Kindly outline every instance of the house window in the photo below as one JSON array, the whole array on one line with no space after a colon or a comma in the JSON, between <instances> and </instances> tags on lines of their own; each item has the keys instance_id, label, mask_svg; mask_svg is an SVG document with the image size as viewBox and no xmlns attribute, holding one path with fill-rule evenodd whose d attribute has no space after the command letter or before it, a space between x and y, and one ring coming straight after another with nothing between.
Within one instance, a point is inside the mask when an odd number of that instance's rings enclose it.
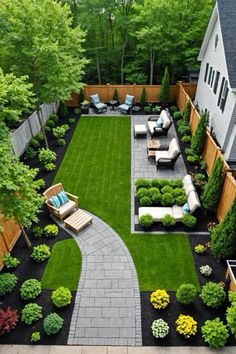
<instances>
[{"instance_id":1,"label":"house window","mask_svg":"<svg viewBox=\"0 0 236 354\"><path fill-rule=\"evenodd\" d=\"M229 89L228 86L228 81L226 80L224 85L224 89L223 90L220 104L220 108L223 114L225 106L228 94Z\"/></svg>"},{"instance_id":2,"label":"house window","mask_svg":"<svg viewBox=\"0 0 236 354\"><path fill-rule=\"evenodd\" d=\"M218 45L219 39L218 33L217 35L216 33L214 44L214 49L216 50Z\"/></svg>"},{"instance_id":3,"label":"house window","mask_svg":"<svg viewBox=\"0 0 236 354\"><path fill-rule=\"evenodd\" d=\"M208 84L209 86L211 82L212 72L212 67L210 67L210 70L208 80Z\"/></svg>"},{"instance_id":4,"label":"house window","mask_svg":"<svg viewBox=\"0 0 236 354\"><path fill-rule=\"evenodd\" d=\"M224 87L225 79L223 76L222 80L219 94L218 101L217 105L219 106L221 101L222 92Z\"/></svg>"},{"instance_id":5,"label":"house window","mask_svg":"<svg viewBox=\"0 0 236 354\"><path fill-rule=\"evenodd\" d=\"M218 86L218 85L220 74L218 70L216 73L214 85L213 92L216 94Z\"/></svg>"},{"instance_id":6,"label":"house window","mask_svg":"<svg viewBox=\"0 0 236 354\"><path fill-rule=\"evenodd\" d=\"M204 82L206 82L208 74L209 67L209 63L207 63L206 66L204 80Z\"/></svg>"},{"instance_id":7,"label":"house window","mask_svg":"<svg viewBox=\"0 0 236 354\"><path fill-rule=\"evenodd\" d=\"M210 87L212 88L214 80L215 72L215 70L213 70L211 80Z\"/></svg>"}]
</instances>

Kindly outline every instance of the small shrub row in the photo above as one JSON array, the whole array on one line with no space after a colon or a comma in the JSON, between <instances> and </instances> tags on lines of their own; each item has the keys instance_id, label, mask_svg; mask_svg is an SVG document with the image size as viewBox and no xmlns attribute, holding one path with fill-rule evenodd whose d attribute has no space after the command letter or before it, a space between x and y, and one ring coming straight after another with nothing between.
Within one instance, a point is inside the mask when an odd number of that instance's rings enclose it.
<instances>
[{"instance_id":1,"label":"small shrub row","mask_svg":"<svg viewBox=\"0 0 236 354\"><path fill-rule=\"evenodd\" d=\"M59 231L59 229L57 225L53 224L49 224L42 228L39 226L37 226L33 227L32 231L33 231L34 238L41 238L43 235L48 238L55 237L58 235Z\"/></svg>"},{"instance_id":2,"label":"small shrub row","mask_svg":"<svg viewBox=\"0 0 236 354\"><path fill-rule=\"evenodd\" d=\"M181 219L181 222L188 228L192 228L196 225L197 219L193 215L189 214L185 214ZM142 227L147 228L151 227L153 225L154 221L152 215L148 214L144 215L139 218L139 223ZM168 214L167 214L161 219L161 224L162 222L163 226L168 227L174 226L176 224L176 220L175 219L172 215Z\"/></svg>"}]
</instances>

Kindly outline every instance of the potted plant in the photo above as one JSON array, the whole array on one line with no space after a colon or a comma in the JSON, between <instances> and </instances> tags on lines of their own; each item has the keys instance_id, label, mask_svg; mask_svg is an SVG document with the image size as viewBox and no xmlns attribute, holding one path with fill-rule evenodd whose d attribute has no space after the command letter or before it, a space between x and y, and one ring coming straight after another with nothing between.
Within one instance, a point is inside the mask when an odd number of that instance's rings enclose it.
<instances>
[{"instance_id":1,"label":"potted plant","mask_svg":"<svg viewBox=\"0 0 236 354\"><path fill-rule=\"evenodd\" d=\"M89 105L90 105L88 101L86 100L84 100L81 104L81 113L84 114L88 114L89 112Z\"/></svg>"}]
</instances>

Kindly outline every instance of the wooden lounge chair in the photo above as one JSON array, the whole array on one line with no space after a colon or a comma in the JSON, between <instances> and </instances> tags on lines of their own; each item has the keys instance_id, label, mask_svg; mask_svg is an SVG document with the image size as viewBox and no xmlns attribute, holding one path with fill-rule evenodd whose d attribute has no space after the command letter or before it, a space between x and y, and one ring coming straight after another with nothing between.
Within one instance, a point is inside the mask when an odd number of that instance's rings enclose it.
<instances>
[{"instance_id":1,"label":"wooden lounge chair","mask_svg":"<svg viewBox=\"0 0 236 354\"><path fill-rule=\"evenodd\" d=\"M57 208L53 206L50 202L50 198L57 195L62 191L63 191L63 188L61 183L59 183L52 186L46 190L43 194L45 198L45 203L50 213L54 215L62 221L66 215L67 216L73 210L78 208L78 201L79 197L73 195L67 192L65 192L69 200L64 204Z\"/></svg>"}]
</instances>

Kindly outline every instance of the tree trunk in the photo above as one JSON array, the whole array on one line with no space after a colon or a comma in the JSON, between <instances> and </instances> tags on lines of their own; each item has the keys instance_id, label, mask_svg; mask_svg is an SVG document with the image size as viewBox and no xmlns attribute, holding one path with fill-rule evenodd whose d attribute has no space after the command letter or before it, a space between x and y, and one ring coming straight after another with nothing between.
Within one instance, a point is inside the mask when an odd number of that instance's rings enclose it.
<instances>
[{"instance_id":1,"label":"tree trunk","mask_svg":"<svg viewBox=\"0 0 236 354\"><path fill-rule=\"evenodd\" d=\"M44 127L44 123L42 119L42 117L40 113L41 113L41 109L40 106L39 106L36 111L38 116L38 118L41 128L41 130L43 134L45 145L46 149L49 149L49 147L47 138L46 133Z\"/></svg>"},{"instance_id":2,"label":"tree trunk","mask_svg":"<svg viewBox=\"0 0 236 354\"><path fill-rule=\"evenodd\" d=\"M100 86L101 84L101 79L100 66L98 56L96 53L96 64L97 68L98 82Z\"/></svg>"},{"instance_id":3,"label":"tree trunk","mask_svg":"<svg viewBox=\"0 0 236 354\"><path fill-rule=\"evenodd\" d=\"M20 227L21 230L25 240L27 247L31 248L30 247L32 246L27 234L23 226L21 226L23 225L19 223Z\"/></svg>"},{"instance_id":4,"label":"tree trunk","mask_svg":"<svg viewBox=\"0 0 236 354\"><path fill-rule=\"evenodd\" d=\"M122 47L121 62L121 85L125 84L124 83L124 70L123 72L124 68L124 58L125 46L123 43Z\"/></svg>"},{"instance_id":5,"label":"tree trunk","mask_svg":"<svg viewBox=\"0 0 236 354\"><path fill-rule=\"evenodd\" d=\"M154 84L153 83L153 77L154 67L155 57L155 53L151 48L150 51L150 85Z\"/></svg>"}]
</instances>

